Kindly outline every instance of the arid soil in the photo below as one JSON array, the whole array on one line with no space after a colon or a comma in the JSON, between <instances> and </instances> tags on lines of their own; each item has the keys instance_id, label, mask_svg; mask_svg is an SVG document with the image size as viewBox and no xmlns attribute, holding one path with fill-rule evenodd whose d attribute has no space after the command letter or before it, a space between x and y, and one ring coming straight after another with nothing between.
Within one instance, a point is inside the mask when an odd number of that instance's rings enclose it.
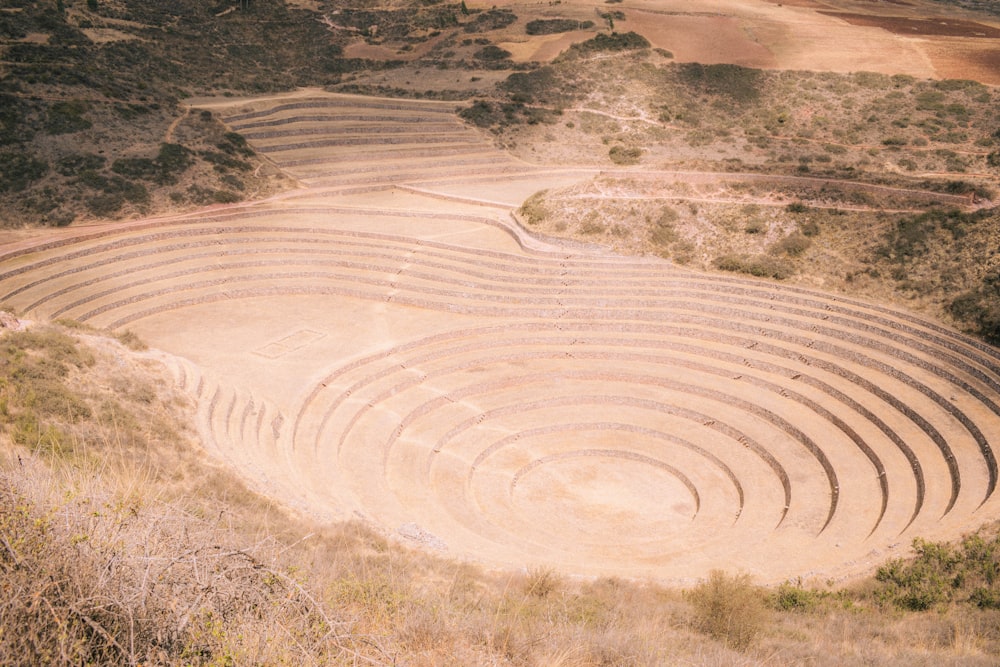
<instances>
[{"instance_id":1,"label":"arid soil","mask_svg":"<svg viewBox=\"0 0 1000 667\"><path fill-rule=\"evenodd\" d=\"M360 517L389 534L461 558L504 567L548 566L564 571L690 582L716 567L749 572L765 583L803 576L837 579L865 571L904 548L913 536L952 538L996 514L998 469L992 443L1000 442L1000 352L903 310L811 290L689 271L659 259L616 256L605 249L529 235L510 214L532 192L588 180L598 171L584 166L536 167L509 156L455 118L453 104L303 92L257 99L193 100L194 107L211 109L301 187L263 201L117 225L74 228L52 238L16 241L1 248L0 299L30 318L70 318L99 328L130 329L164 353L177 384L198 402L198 428L209 449L242 472L260 490L320 520Z\"/></svg>"},{"instance_id":2,"label":"arid soil","mask_svg":"<svg viewBox=\"0 0 1000 667\"><path fill-rule=\"evenodd\" d=\"M613 21L614 29L642 33L654 46L669 51L678 62L730 63L753 67L843 72L866 71L934 78L954 77L959 72L988 84L1000 85L1000 68L989 66L998 49L1000 22L935 3L862 3L845 0L782 2L758 0L715 0L694 5L684 0L635 0L623 5L585 2L564 2L543 11L545 16L595 21L594 31L610 27L601 15L616 9L626 18ZM525 35L524 23L539 14L538 6L514 1L495 4L512 10L523 18L500 34L498 43L513 54L515 62L550 61L580 36Z\"/></svg>"}]
</instances>

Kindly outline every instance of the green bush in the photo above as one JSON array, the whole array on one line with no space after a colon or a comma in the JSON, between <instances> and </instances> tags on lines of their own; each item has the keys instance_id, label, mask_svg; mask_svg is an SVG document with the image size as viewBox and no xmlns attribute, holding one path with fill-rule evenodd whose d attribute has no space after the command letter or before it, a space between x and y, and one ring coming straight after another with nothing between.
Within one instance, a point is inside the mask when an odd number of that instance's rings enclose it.
<instances>
[{"instance_id":1,"label":"green bush","mask_svg":"<svg viewBox=\"0 0 1000 667\"><path fill-rule=\"evenodd\" d=\"M139 178L147 180L153 180L157 178L161 170L154 160L149 158L118 158L112 164L111 169L114 173L131 178Z\"/></svg>"},{"instance_id":2,"label":"green bush","mask_svg":"<svg viewBox=\"0 0 1000 667\"><path fill-rule=\"evenodd\" d=\"M487 101L483 100L477 100L470 106L458 112L460 117L478 127L487 128L499 123L503 121L504 115L494 105Z\"/></svg>"},{"instance_id":3,"label":"green bush","mask_svg":"<svg viewBox=\"0 0 1000 667\"><path fill-rule=\"evenodd\" d=\"M695 629L722 641L734 649L744 650L756 641L762 633L767 620L767 613L764 603L764 596L747 575L729 576L718 570L713 570L706 581L700 583L687 594L694 611L693 624Z\"/></svg>"},{"instance_id":4,"label":"green bush","mask_svg":"<svg viewBox=\"0 0 1000 667\"><path fill-rule=\"evenodd\" d=\"M929 542L918 538L912 543L916 556L911 560L896 559L886 564L877 571L876 577L879 587L874 593L880 602L894 605L903 609L921 611L955 602L970 602L982 608L1000 608L1000 536L986 538L978 533L966 537L957 545Z\"/></svg>"},{"instance_id":5,"label":"green bush","mask_svg":"<svg viewBox=\"0 0 1000 667\"><path fill-rule=\"evenodd\" d=\"M880 592L881 598L909 610L925 610L949 600L954 590L959 587L958 568L961 560L959 555L946 543L929 543L918 538L913 541L913 547L917 554L917 559L908 562L902 559L893 560L879 568L875 579L884 586Z\"/></svg>"},{"instance_id":6,"label":"green bush","mask_svg":"<svg viewBox=\"0 0 1000 667\"><path fill-rule=\"evenodd\" d=\"M118 193L113 193L109 194L101 194L88 198L85 202L85 206L90 213L98 217L108 217L112 216L116 213L124 206L125 200L124 196Z\"/></svg>"},{"instance_id":7,"label":"green bush","mask_svg":"<svg viewBox=\"0 0 1000 667\"><path fill-rule=\"evenodd\" d=\"M216 144L217 148L227 153L234 154L238 154L247 157L253 156L254 152L243 136L235 132L226 132L222 140ZM177 148L171 148L167 151L177 153ZM175 144L164 144L164 146L178 146ZM180 160L182 156L178 155L174 158ZM161 147L161 157L165 148Z\"/></svg>"},{"instance_id":8,"label":"green bush","mask_svg":"<svg viewBox=\"0 0 1000 667\"><path fill-rule=\"evenodd\" d=\"M810 611L816 608L824 596L823 592L801 588L801 582L794 584L790 582L784 582L771 594L768 601L771 608L781 611Z\"/></svg>"}]
</instances>

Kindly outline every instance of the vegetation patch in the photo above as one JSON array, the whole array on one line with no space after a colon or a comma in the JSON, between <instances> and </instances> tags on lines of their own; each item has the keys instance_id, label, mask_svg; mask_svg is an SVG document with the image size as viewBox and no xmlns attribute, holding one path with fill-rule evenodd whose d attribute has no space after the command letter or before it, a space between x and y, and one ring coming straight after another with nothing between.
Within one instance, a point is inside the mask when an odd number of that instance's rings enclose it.
<instances>
[{"instance_id":1,"label":"vegetation patch","mask_svg":"<svg viewBox=\"0 0 1000 667\"><path fill-rule=\"evenodd\" d=\"M784 280L795 274L795 266L785 259L771 255L759 255L729 254L718 257L715 261L715 267L722 271L743 273L758 277Z\"/></svg>"},{"instance_id":2,"label":"vegetation patch","mask_svg":"<svg viewBox=\"0 0 1000 667\"><path fill-rule=\"evenodd\" d=\"M516 22L517 18L516 14L512 11L508 9L502 9L492 8L492 9L476 14L472 20L464 24L463 29L466 33L472 33L485 32L503 29Z\"/></svg>"},{"instance_id":3,"label":"vegetation patch","mask_svg":"<svg viewBox=\"0 0 1000 667\"><path fill-rule=\"evenodd\" d=\"M979 286L961 293L950 302L947 307L949 311L959 322L963 322L975 333L981 336L994 345L1000 345L1000 269L994 268L985 274Z\"/></svg>"},{"instance_id":4,"label":"vegetation patch","mask_svg":"<svg viewBox=\"0 0 1000 667\"><path fill-rule=\"evenodd\" d=\"M638 147L629 147L617 145L611 148L609 152L609 157L611 161L618 165L634 165L639 163L642 155L642 149Z\"/></svg>"},{"instance_id":5,"label":"vegetation patch","mask_svg":"<svg viewBox=\"0 0 1000 667\"><path fill-rule=\"evenodd\" d=\"M615 52L649 48L650 44L648 40L637 33L631 31L624 33L599 33L589 40L575 44L568 50L567 54L583 55L598 52Z\"/></svg>"},{"instance_id":6,"label":"vegetation patch","mask_svg":"<svg viewBox=\"0 0 1000 667\"><path fill-rule=\"evenodd\" d=\"M554 34L579 30L586 30L594 27L593 21L581 21L570 19L537 19L528 22L525 27L527 35L541 35Z\"/></svg>"},{"instance_id":7,"label":"vegetation patch","mask_svg":"<svg viewBox=\"0 0 1000 667\"><path fill-rule=\"evenodd\" d=\"M916 555L913 559L895 559L880 567L874 577L879 585L876 591L877 599L904 609L920 611L958 602L969 603L985 609L1000 609L1000 536L985 537L979 533L964 537L957 545L940 542L930 542L917 538L911 544Z\"/></svg>"},{"instance_id":8,"label":"vegetation patch","mask_svg":"<svg viewBox=\"0 0 1000 667\"><path fill-rule=\"evenodd\" d=\"M731 576L717 570L710 573L709 578L689 591L688 598L693 608L693 625L696 629L724 642L735 649L744 650L750 647L760 636L766 623L765 599L761 590L753 585L747 575Z\"/></svg>"}]
</instances>

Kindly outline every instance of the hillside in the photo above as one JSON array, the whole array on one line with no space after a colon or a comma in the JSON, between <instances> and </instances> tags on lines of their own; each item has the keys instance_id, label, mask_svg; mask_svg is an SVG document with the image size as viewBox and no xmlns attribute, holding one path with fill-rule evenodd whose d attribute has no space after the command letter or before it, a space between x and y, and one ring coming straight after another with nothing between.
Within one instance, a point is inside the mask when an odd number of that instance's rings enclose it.
<instances>
[{"instance_id":1,"label":"hillside","mask_svg":"<svg viewBox=\"0 0 1000 667\"><path fill-rule=\"evenodd\" d=\"M1000 304L993 288L998 265L997 207L1000 173L1000 129L994 111L1000 103L996 89L969 81L926 81L898 75L771 72L734 66L673 63L636 35L632 43L584 42L544 68L508 78L491 98L478 99L460 115L495 135L497 142L525 160L553 164L585 163L600 169L602 174L563 188L536 193L520 210L528 228L539 233L601 244L629 254L654 254L703 270L721 269L795 282L907 305L997 342Z\"/></svg>"}]
</instances>

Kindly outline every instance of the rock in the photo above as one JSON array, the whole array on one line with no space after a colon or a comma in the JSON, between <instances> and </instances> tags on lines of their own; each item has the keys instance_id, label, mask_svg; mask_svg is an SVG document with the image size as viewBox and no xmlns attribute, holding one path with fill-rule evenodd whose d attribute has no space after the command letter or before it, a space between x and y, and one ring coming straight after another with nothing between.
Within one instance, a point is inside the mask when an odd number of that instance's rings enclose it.
<instances>
[{"instance_id":1,"label":"rock","mask_svg":"<svg viewBox=\"0 0 1000 667\"><path fill-rule=\"evenodd\" d=\"M24 328L21 321L12 314L5 311L0 311L0 330L20 331Z\"/></svg>"}]
</instances>

